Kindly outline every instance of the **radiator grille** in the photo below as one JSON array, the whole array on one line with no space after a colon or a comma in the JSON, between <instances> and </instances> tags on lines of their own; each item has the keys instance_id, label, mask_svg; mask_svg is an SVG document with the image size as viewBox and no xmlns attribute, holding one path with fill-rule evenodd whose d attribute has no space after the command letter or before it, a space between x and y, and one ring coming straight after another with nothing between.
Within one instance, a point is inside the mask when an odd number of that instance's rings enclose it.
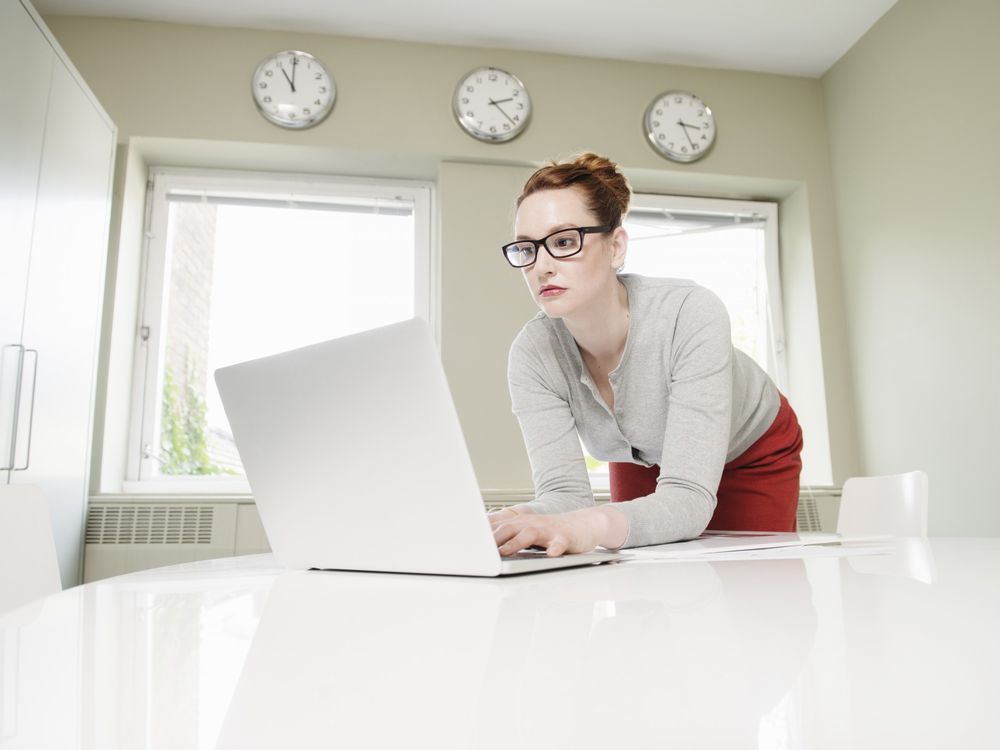
<instances>
[{"instance_id":1,"label":"radiator grille","mask_svg":"<svg viewBox=\"0 0 1000 750\"><path fill-rule=\"evenodd\" d=\"M86 544L211 544L214 518L214 507L201 505L147 505L135 506L91 505L88 511L85 538Z\"/></svg>"},{"instance_id":2,"label":"radiator grille","mask_svg":"<svg viewBox=\"0 0 1000 750\"><path fill-rule=\"evenodd\" d=\"M800 495L797 511L797 530L801 532L818 532L822 531L821 522L815 497L808 495Z\"/></svg>"}]
</instances>

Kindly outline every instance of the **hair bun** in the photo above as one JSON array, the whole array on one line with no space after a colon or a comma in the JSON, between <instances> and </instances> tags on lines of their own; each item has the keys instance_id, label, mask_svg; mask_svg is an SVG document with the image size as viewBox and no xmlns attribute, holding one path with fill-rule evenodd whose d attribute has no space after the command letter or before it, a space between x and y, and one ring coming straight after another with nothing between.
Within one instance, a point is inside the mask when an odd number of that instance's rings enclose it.
<instances>
[{"instance_id":1,"label":"hair bun","mask_svg":"<svg viewBox=\"0 0 1000 750\"><path fill-rule=\"evenodd\" d=\"M609 172L613 174L619 174L617 165L607 158L591 152L586 152L577 156L575 160L572 162L573 166L595 173L600 172Z\"/></svg>"},{"instance_id":2,"label":"hair bun","mask_svg":"<svg viewBox=\"0 0 1000 750\"><path fill-rule=\"evenodd\" d=\"M606 157L590 152L583 152L570 161L560 163L554 162L538 170L529 178L517 202L518 206L529 195L540 190L575 187L581 189L587 197L588 208L598 217L601 223L617 227L628 210L631 196L630 186L617 164Z\"/></svg>"}]
</instances>

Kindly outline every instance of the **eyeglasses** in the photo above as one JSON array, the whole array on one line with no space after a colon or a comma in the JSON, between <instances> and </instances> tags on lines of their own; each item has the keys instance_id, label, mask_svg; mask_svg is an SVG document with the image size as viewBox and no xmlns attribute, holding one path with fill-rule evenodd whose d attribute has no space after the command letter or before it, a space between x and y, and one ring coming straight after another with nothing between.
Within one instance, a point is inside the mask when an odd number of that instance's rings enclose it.
<instances>
[{"instance_id":1,"label":"eyeglasses","mask_svg":"<svg viewBox=\"0 0 1000 750\"><path fill-rule=\"evenodd\" d=\"M613 228L610 224L602 226L577 227L560 230L538 240L522 240L504 245L501 249L504 256L510 265L516 268L522 268L530 266L536 262L538 249L544 246L550 256L556 259L563 259L578 254L583 248L584 235L594 233L598 234L610 232Z\"/></svg>"}]
</instances>

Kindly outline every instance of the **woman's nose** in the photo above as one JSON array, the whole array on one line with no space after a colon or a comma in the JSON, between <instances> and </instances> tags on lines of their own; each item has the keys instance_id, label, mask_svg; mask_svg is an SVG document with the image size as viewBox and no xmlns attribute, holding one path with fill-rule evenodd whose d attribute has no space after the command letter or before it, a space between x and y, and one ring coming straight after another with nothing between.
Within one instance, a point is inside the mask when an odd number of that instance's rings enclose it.
<instances>
[{"instance_id":1,"label":"woman's nose","mask_svg":"<svg viewBox=\"0 0 1000 750\"><path fill-rule=\"evenodd\" d=\"M534 266L536 273L543 275L551 275L554 271L554 265L555 261L545 248L538 248L536 255L536 260Z\"/></svg>"}]
</instances>

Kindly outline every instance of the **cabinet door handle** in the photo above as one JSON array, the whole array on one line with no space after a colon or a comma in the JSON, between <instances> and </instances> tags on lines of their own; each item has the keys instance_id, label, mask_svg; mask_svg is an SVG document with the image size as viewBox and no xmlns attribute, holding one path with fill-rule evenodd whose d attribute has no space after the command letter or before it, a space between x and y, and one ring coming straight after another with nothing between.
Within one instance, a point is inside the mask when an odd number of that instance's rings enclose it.
<instances>
[{"instance_id":1,"label":"cabinet door handle","mask_svg":"<svg viewBox=\"0 0 1000 750\"><path fill-rule=\"evenodd\" d=\"M18 411L20 403L21 377L23 366L24 347L19 344L10 344L3 347L0 351L0 399L3 399L4 391L2 385L2 377L7 359L8 349L16 352L15 374L13 390L13 397L10 402L10 415L9 431L5 434L9 441L9 451L7 455L0 458L5 464L0 467L0 471L11 471L15 464L15 457L18 417Z\"/></svg>"},{"instance_id":2,"label":"cabinet door handle","mask_svg":"<svg viewBox=\"0 0 1000 750\"><path fill-rule=\"evenodd\" d=\"M29 468L31 447L33 428L33 422L39 355L38 350L32 349L24 349L24 354L34 354L33 372L31 382L31 395L28 420L28 432L24 466L14 466L13 471L24 471Z\"/></svg>"}]
</instances>

